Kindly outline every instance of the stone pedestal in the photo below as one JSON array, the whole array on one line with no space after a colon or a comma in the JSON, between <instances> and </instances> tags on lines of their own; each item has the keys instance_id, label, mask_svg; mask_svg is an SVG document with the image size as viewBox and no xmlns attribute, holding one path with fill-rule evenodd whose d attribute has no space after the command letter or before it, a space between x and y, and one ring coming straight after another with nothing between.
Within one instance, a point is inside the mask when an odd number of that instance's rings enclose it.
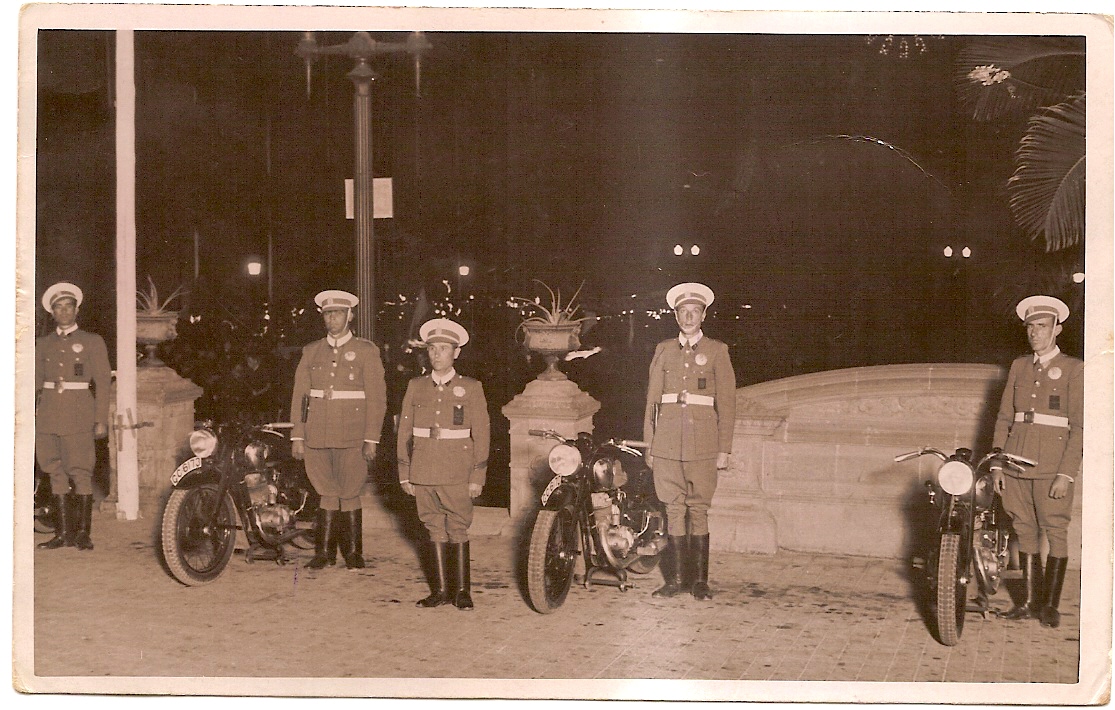
<instances>
[{"instance_id":1,"label":"stone pedestal","mask_svg":"<svg viewBox=\"0 0 1115 710\"><path fill-rule=\"evenodd\" d=\"M110 501L116 501L118 467L116 463L116 436L132 436L133 432L138 438L139 509L141 517L157 521L170 490L170 476L177 464L188 455L188 437L194 426L194 401L204 392L201 388L167 367L139 367L137 371L137 395L138 413L123 413L122 425L138 428L121 430L113 428L110 441L111 486ZM114 402L111 413L113 421L117 421Z\"/></svg>"},{"instance_id":2,"label":"stone pedestal","mask_svg":"<svg viewBox=\"0 0 1115 710\"><path fill-rule=\"evenodd\" d=\"M512 527L516 528L537 505L537 499L549 478L547 456L555 441L528 434L531 429L552 429L567 438L572 438L581 432L592 432L592 417L602 404L581 390L572 380L546 380L536 379L501 410L510 423L510 513Z\"/></svg>"}]
</instances>

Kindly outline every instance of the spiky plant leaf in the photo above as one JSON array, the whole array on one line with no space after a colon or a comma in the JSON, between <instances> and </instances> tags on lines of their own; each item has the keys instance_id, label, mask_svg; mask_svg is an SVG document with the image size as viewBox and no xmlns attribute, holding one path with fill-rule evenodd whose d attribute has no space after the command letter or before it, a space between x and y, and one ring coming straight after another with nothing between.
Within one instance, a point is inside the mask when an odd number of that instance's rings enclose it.
<instances>
[{"instance_id":1,"label":"spiky plant leaf","mask_svg":"<svg viewBox=\"0 0 1115 710\"><path fill-rule=\"evenodd\" d=\"M1082 37L1010 37L979 38L958 51L955 76L960 104L978 121L989 121L1003 116L1028 114L1041 107L1051 105L1085 89L1085 46Z\"/></svg>"},{"instance_id":2,"label":"spiky plant leaf","mask_svg":"<svg viewBox=\"0 0 1115 710\"><path fill-rule=\"evenodd\" d=\"M1011 209L1017 222L1033 240L1044 239L1046 251L1055 251L1075 245L1083 239L1085 222L1086 97L1081 95L1050 108L1033 117L1015 155L1016 170L1007 183Z\"/></svg>"}]
</instances>

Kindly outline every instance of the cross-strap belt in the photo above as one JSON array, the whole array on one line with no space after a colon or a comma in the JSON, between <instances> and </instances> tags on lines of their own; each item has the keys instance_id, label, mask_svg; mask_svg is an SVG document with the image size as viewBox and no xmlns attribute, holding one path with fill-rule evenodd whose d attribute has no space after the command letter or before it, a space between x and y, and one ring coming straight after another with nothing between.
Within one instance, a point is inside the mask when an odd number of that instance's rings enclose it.
<instances>
[{"instance_id":1,"label":"cross-strap belt","mask_svg":"<svg viewBox=\"0 0 1115 710\"><path fill-rule=\"evenodd\" d=\"M444 439L465 439L471 436L471 428L459 429L444 429L436 426L431 428L415 427L412 429L413 436L421 438Z\"/></svg>"},{"instance_id":2,"label":"cross-strap belt","mask_svg":"<svg viewBox=\"0 0 1115 710\"><path fill-rule=\"evenodd\" d=\"M310 389L309 396L314 398L333 399L365 399L366 396L364 391L360 390L347 391L341 390L332 390Z\"/></svg>"},{"instance_id":3,"label":"cross-strap belt","mask_svg":"<svg viewBox=\"0 0 1115 710\"><path fill-rule=\"evenodd\" d=\"M1069 428L1069 421L1067 417L1040 413L1031 411L1025 412L1016 412L1014 418L1015 422L1031 423L1064 428Z\"/></svg>"},{"instance_id":4,"label":"cross-strap belt","mask_svg":"<svg viewBox=\"0 0 1115 710\"><path fill-rule=\"evenodd\" d=\"M660 400L662 404L679 403L683 405L690 404L706 406L713 406L715 401L714 396L692 394L685 391L679 393L663 394Z\"/></svg>"}]
</instances>

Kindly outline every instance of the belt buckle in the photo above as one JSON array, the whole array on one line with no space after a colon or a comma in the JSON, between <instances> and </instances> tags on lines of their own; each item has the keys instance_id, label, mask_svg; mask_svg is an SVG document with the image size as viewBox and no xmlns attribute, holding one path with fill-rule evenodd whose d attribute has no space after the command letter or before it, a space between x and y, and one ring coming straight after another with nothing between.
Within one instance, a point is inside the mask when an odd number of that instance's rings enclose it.
<instances>
[{"instance_id":1,"label":"belt buckle","mask_svg":"<svg viewBox=\"0 0 1115 710\"><path fill-rule=\"evenodd\" d=\"M330 387L330 389L325 390L323 398L327 400L329 400L333 399L333 391Z\"/></svg>"},{"instance_id":2,"label":"belt buckle","mask_svg":"<svg viewBox=\"0 0 1115 710\"><path fill-rule=\"evenodd\" d=\"M679 404L685 405L687 404L688 394L687 390L683 390L678 394L678 398L677 400Z\"/></svg>"},{"instance_id":3,"label":"belt buckle","mask_svg":"<svg viewBox=\"0 0 1115 710\"><path fill-rule=\"evenodd\" d=\"M439 440L441 437L441 429L438 425L434 425L430 427L430 434L432 439Z\"/></svg>"},{"instance_id":4,"label":"belt buckle","mask_svg":"<svg viewBox=\"0 0 1115 710\"><path fill-rule=\"evenodd\" d=\"M1034 418L1035 412L1031 410L1024 413L1024 417L1023 421L1026 423L1034 423Z\"/></svg>"},{"instance_id":5,"label":"belt buckle","mask_svg":"<svg viewBox=\"0 0 1115 710\"><path fill-rule=\"evenodd\" d=\"M60 377L55 381L56 391L60 393L64 390L65 379Z\"/></svg>"}]
</instances>

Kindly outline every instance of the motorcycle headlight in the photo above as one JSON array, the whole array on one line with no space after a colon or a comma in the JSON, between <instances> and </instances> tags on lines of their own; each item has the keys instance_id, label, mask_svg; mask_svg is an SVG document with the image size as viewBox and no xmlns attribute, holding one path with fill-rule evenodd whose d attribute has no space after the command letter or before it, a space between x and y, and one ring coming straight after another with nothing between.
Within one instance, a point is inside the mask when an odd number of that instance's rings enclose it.
<instances>
[{"instance_id":1,"label":"motorcycle headlight","mask_svg":"<svg viewBox=\"0 0 1115 710\"><path fill-rule=\"evenodd\" d=\"M207 429L195 429L189 436L189 446L194 455L204 459L209 456L215 451L217 444L217 438L213 432Z\"/></svg>"},{"instance_id":2,"label":"motorcycle headlight","mask_svg":"<svg viewBox=\"0 0 1115 710\"><path fill-rule=\"evenodd\" d=\"M548 453L548 463L552 471L559 476L568 476L576 472L582 463L582 458L580 452L576 447L565 444L558 444Z\"/></svg>"},{"instance_id":3,"label":"motorcycle headlight","mask_svg":"<svg viewBox=\"0 0 1115 710\"><path fill-rule=\"evenodd\" d=\"M263 468L270 454L270 446L262 442L254 441L246 445L244 452L245 461L250 468L258 470Z\"/></svg>"},{"instance_id":4,"label":"motorcycle headlight","mask_svg":"<svg viewBox=\"0 0 1115 710\"><path fill-rule=\"evenodd\" d=\"M944 463L938 471L938 482L944 491L952 495L962 495L968 492L973 484L973 471L970 465L960 461L952 460Z\"/></svg>"}]
</instances>

